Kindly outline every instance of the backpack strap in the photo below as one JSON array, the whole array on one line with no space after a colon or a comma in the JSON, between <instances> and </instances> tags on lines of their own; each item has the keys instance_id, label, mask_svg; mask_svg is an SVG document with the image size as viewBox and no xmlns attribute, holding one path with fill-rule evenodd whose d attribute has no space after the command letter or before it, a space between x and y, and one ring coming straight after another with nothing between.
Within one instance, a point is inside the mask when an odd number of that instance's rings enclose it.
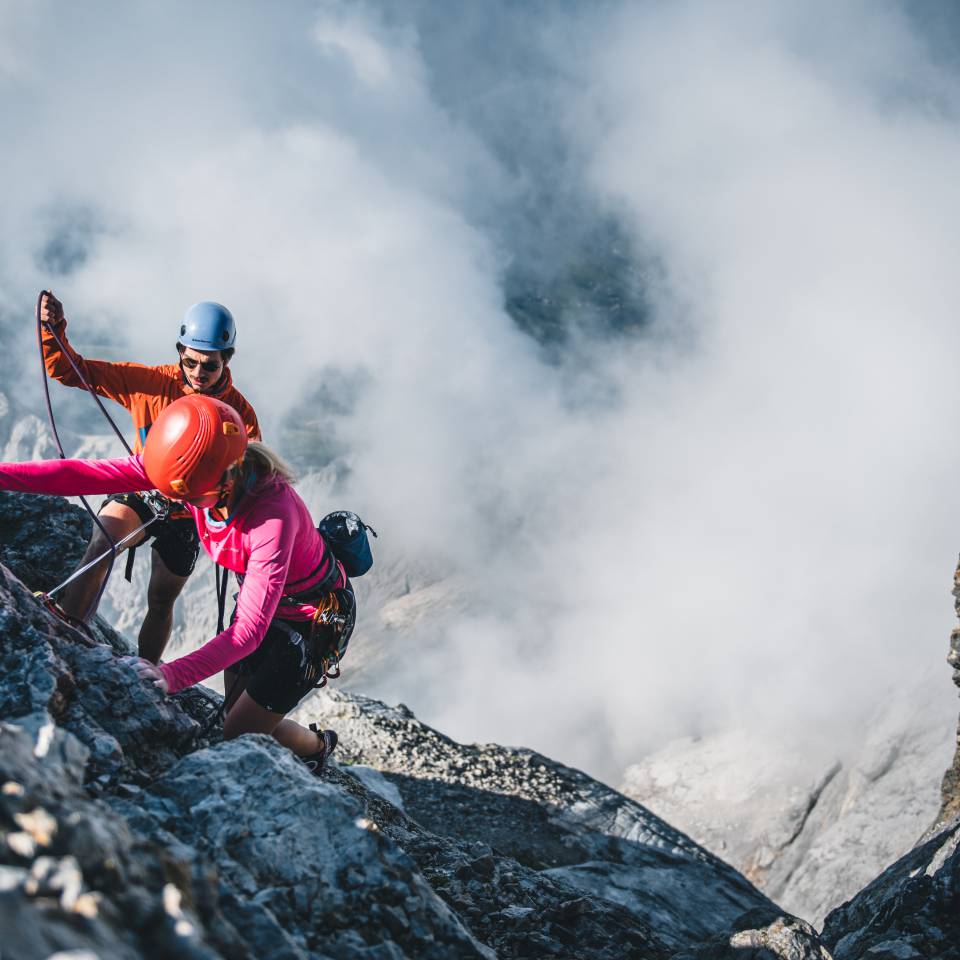
<instances>
[{"instance_id":1,"label":"backpack strap","mask_svg":"<svg viewBox=\"0 0 960 960\"><path fill-rule=\"evenodd\" d=\"M321 562L308 574L284 586L288 588L310 580L328 565L327 571L320 580L299 591L290 591L283 594L279 601L279 606L287 606L313 602L320 599L335 589L339 575L339 567L337 559L325 543ZM236 574L238 583L242 585L244 578L244 574Z\"/></svg>"},{"instance_id":2,"label":"backpack strap","mask_svg":"<svg viewBox=\"0 0 960 960\"><path fill-rule=\"evenodd\" d=\"M217 634L223 633L224 628L225 609L228 578L229 574L227 569L217 564L215 566L216 589L218 604L218 611Z\"/></svg>"},{"instance_id":3,"label":"backpack strap","mask_svg":"<svg viewBox=\"0 0 960 960\"><path fill-rule=\"evenodd\" d=\"M328 594L334 589L339 578L339 568L337 560L330 549L325 549L326 558L329 562L329 568L324 576L318 581L309 587L299 591L292 591L283 595L280 600L280 605L293 605L305 603L317 600ZM306 577L302 578L294 583L303 582L316 574L317 570L323 568L322 562L318 568Z\"/></svg>"}]
</instances>

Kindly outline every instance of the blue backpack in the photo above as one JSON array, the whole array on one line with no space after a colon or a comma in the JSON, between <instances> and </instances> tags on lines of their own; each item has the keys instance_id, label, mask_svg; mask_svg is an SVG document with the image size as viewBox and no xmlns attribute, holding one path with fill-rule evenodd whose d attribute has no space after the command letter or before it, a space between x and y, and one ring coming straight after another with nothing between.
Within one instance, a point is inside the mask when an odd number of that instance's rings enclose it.
<instances>
[{"instance_id":1,"label":"blue backpack","mask_svg":"<svg viewBox=\"0 0 960 960\"><path fill-rule=\"evenodd\" d=\"M375 538L378 536L375 530L360 519L355 513L348 511L335 511L324 517L319 523L317 528L335 557L342 565L348 577L359 577L366 573L373 564L372 552L367 531Z\"/></svg>"}]
</instances>

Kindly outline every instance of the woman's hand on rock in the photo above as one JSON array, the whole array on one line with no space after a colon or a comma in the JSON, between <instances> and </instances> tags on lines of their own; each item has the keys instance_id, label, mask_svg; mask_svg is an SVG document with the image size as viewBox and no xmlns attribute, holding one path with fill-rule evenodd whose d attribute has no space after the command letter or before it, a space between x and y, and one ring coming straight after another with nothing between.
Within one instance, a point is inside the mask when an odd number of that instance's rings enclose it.
<instances>
[{"instance_id":1,"label":"woman's hand on rock","mask_svg":"<svg viewBox=\"0 0 960 960\"><path fill-rule=\"evenodd\" d=\"M121 662L135 670L142 680L150 682L163 694L168 693L168 683L161 670L156 665L145 659L133 656L121 657Z\"/></svg>"}]
</instances>

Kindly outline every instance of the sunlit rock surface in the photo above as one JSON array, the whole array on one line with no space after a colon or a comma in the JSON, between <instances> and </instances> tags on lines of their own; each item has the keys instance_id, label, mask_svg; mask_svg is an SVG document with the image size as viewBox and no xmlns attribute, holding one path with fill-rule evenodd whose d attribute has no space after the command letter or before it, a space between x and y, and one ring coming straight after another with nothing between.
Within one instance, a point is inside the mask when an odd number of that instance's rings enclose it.
<instances>
[{"instance_id":1,"label":"sunlit rock surface","mask_svg":"<svg viewBox=\"0 0 960 960\"><path fill-rule=\"evenodd\" d=\"M774 906L732 869L636 803L582 773L556 763L532 751L491 745L460 745L419 721L404 707L391 708L355 695L334 692L309 699L296 714L304 721L315 719L340 731L343 746L339 761L359 762L380 770L399 792L408 815L431 831L451 835L532 868L538 876L620 904L644 920L675 948L736 925L737 917L751 909Z\"/></svg>"}]
</instances>

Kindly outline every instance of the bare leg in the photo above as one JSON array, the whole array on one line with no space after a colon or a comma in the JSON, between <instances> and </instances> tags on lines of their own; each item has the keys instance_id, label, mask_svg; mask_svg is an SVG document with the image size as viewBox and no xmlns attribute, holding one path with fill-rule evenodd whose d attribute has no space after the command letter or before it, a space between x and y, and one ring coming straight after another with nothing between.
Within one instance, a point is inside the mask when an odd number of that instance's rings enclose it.
<instances>
[{"instance_id":1,"label":"bare leg","mask_svg":"<svg viewBox=\"0 0 960 960\"><path fill-rule=\"evenodd\" d=\"M270 712L260 706L244 691L228 711L224 723L224 739L228 740L245 733L265 733L273 735L277 741L299 756L306 756L317 752L323 745L315 733L280 714Z\"/></svg>"},{"instance_id":2,"label":"bare leg","mask_svg":"<svg viewBox=\"0 0 960 960\"><path fill-rule=\"evenodd\" d=\"M224 689L225 709L229 711L246 688L248 676L240 675L227 668L224 672Z\"/></svg>"},{"instance_id":3,"label":"bare leg","mask_svg":"<svg viewBox=\"0 0 960 960\"><path fill-rule=\"evenodd\" d=\"M139 633L138 642L138 651L140 656L154 663L158 663L168 642L172 628L174 605L188 578L179 576L171 572L156 551L151 551L152 559L151 575L148 590L148 609Z\"/></svg>"},{"instance_id":4,"label":"bare leg","mask_svg":"<svg viewBox=\"0 0 960 960\"><path fill-rule=\"evenodd\" d=\"M61 605L68 614L79 619L95 612L90 607L107 575L109 567L109 556L75 580L65 588L61 596ZM97 516L114 542L133 532L142 522L133 509L121 503L108 502ZM110 545L96 525L94 531L83 558L81 566L108 550ZM145 532L121 548L126 549L143 541Z\"/></svg>"}]
</instances>

